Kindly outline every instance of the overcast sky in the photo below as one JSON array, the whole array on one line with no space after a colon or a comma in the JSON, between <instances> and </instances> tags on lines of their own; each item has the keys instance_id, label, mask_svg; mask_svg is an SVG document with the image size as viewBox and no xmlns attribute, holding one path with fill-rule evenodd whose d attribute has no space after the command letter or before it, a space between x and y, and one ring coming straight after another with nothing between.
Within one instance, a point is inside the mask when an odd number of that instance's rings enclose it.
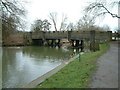
<instances>
[{"instance_id":1,"label":"overcast sky","mask_svg":"<svg viewBox=\"0 0 120 90\"><path fill-rule=\"evenodd\" d=\"M57 12L57 20L58 18L57 22L57 26L58 28L60 24L59 23L61 19L62 13L66 14L67 18L68 16L67 22L70 23L68 22L73 22L75 24L83 15L83 9L91 2L96 1L94 0L26 0L30 2L26 4L25 7L27 11L26 18L27 22L26 26L28 27L27 30L31 29L30 28L30 25L35 21L33 20L39 19L43 19L41 20L48 19L51 24L52 24L52 23L48 16L50 12ZM114 29L118 27L118 20L117 18L113 18L109 15L105 15L107 16L95 24L102 26L106 25L110 26L111 29ZM113 8L112 12L114 13L118 13L118 8L116 7L117 8ZM52 29L54 29L53 27Z\"/></svg>"}]
</instances>

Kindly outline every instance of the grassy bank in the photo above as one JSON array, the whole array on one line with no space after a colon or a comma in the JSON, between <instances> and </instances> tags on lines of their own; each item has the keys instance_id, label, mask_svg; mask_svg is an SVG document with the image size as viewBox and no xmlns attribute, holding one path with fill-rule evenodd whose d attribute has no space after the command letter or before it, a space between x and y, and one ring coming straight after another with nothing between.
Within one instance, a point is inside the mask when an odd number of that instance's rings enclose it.
<instances>
[{"instance_id":1,"label":"grassy bank","mask_svg":"<svg viewBox=\"0 0 120 90\"><path fill-rule=\"evenodd\" d=\"M81 55L80 60L81 61L77 60L79 59L77 58L66 66L59 71L55 74L49 78L47 79L42 83L35 88L86 88L88 87L88 83L90 78L90 76L94 70L96 66L96 62L97 58L105 52L109 47L109 45L107 44L101 44L100 47L100 51L89 53L87 53L83 55Z\"/></svg>"}]
</instances>

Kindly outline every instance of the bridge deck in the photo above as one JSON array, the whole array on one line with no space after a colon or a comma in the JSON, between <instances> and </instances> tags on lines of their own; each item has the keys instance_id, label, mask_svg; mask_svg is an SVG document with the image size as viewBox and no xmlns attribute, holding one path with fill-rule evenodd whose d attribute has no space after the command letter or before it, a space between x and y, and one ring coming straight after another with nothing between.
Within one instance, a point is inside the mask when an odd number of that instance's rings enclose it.
<instances>
[{"instance_id":1,"label":"bridge deck","mask_svg":"<svg viewBox=\"0 0 120 90\"><path fill-rule=\"evenodd\" d=\"M48 39L66 39L64 38L71 40L91 40L91 36L92 38L93 36L96 41L101 40L109 40L113 37L111 36L115 36L117 35L115 34L112 35L112 32L110 31L95 31L93 35L91 31L60 31L46 32L40 31L42 32L33 32L29 35L31 38L32 39L45 39L43 40Z\"/></svg>"}]
</instances>

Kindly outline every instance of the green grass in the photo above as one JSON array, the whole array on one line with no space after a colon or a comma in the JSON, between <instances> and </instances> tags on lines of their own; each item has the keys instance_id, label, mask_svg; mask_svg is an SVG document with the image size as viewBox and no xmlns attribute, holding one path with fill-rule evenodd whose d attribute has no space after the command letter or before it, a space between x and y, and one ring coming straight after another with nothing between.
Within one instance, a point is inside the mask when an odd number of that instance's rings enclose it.
<instances>
[{"instance_id":1,"label":"green grass","mask_svg":"<svg viewBox=\"0 0 120 90\"><path fill-rule=\"evenodd\" d=\"M100 47L100 51L89 53L88 53L81 55L80 61L77 59L79 58L77 58L66 66L59 71L55 74L49 78L47 79L42 83L35 88L87 88L88 86L89 80L92 73L96 67L96 62L97 58L105 52L109 47L109 45L107 44L101 44Z\"/></svg>"}]
</instances>

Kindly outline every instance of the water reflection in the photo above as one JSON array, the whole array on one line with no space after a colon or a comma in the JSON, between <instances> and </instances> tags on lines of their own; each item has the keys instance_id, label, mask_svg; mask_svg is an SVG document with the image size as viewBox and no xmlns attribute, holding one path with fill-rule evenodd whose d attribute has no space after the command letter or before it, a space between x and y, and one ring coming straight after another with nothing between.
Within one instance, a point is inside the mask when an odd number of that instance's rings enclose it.
<instances>
[{"instance_id":1,"label":"water reflection","mask_svg":"<svg viewBox=\"0 0 120 90\"><path fill-rule=\"evenodd\" d=\"M71 55L73 51L71 50L65 50L64 48L60 48L44 47L37 47L30 46L26 47L4 47L3 50L2 68L3 82L3 88L15 88L20 87L26 84L40 76L52 69L59 65L59 64L65 60Z\"/></svg>"},{"instance_id":2,"label":"water reflection","mask_svg":"<svg viewBox=\"0 0 120 90\"><path fill-rule=\"evenodd\" d=\"M50 57L48 58L57 58L57 59L70 54L72 51L70 53L69 49L67 52L64 48L57 48L47 47L43 48L45 47L39 47L39 50L38 47L25 47L27 48L23 48L23 52L25 55L29 55L30 57L41 58ZM41 53L41 51L42 51L42 52ZM57 56L58 57L56 57L56 56Z\"/></svg>"}]
</instances>

